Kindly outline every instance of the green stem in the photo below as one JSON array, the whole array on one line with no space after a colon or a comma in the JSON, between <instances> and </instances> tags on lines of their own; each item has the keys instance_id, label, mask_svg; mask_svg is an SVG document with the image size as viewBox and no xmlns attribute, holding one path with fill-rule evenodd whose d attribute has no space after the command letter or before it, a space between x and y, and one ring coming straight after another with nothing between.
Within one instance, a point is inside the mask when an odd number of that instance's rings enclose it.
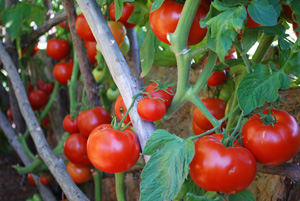
<instances>
[{"instance_id":1,"label":"green stem","mask_svg":"<svg viewBox=\"0 0 300 201\"><path fill-rule=\"evenodd\" d=\"M31 164L25 167L22 167L18 165L14 168L18 171L19 174L25 174L31 172L35 172L35 170L44 162L39 158L35 158Z\"/></svg>"},{"instance_id":2,"label":"green stem","mask_svg":"<svg viewBox=\"0 0 300 201\"><path fill-rule=\"evenodd\" d=\"M284 71L287 67L288 66L290 61L292 58L294 54L299 52L298 48L298 44L300 40L300 37L298 36L296 41L291 48L291 50L289 54L289 56L285 63L281 69L282 70Z\"/></svg>"},{"instance_id":3,"label":"green stem","mask_svg":"<svg viewBox=\"0 0 300 201\"><path fill-rule=\"evenodd\" d=\"M120 201L126 201L126 192L124 180L125 176L125 172L121 172L119 173L115 173L116 187L117 200Z\"/></svg>"},{"instance_id":4,"label":"green stem","mask_svg":"<svg viewBox=\"0 0 300 201\"><path fill-rule=\"evenodd\" d=\"M263 36L260 43L257 48L257 49L254 54L252 58L252 62L255 63L260 63L262 61L271 45L274 40L275 36L271 36L263 35Z\"/></svg>"},{"instance_id":5,"label":"green stem","mask_svg":"<svg viewBox=\"0 0 300 201\"><path fill-rule=\"evenodd\" d=\"M244 52L240 46L241 45L235 44L237 45L234 45L236 49L239 53L243 60L244 64L245 64L247 73L251 73L252 71L252 69L248 59L245 52Z\"/></svg>"},{"instance_id":6,"label":"green stem","mask_svg":"<svg viewBox=\"0 0 300 201\"><path fill-rule=\"evenodd\" d=\"M95 191L95 201L101 201L102 199L101 194L102 188L102 184L103 172L100 170L96 169L96 170L93 174L94 183Z\"/></svg>"},{"instance_id":7,"label":"green stem","mask_svg":"<svg viewBox=\"0 0 300 201\"><path fill-rule=\"evenodd\" d=\"M62 139L60 139L57 145L53 150L53 153L56 155L60 155L64 154L64 144L66 140L70 135L69 133L65 132L62 137Z\"/></svg>"},{"instance_id":8,"label":"green stem","mask_svg":"<svg viewBox=\"0 0 300 201\"><path fill-rule=\"evenodd\" d=\"M241 125L241 121L243 118L243 113L242 111L241 115L240 115L235 128L232 134L230 135L234 137L234 135L238 132L238 128L239 129Z\"/></svg>"},{"instance_id":9,"label":"green stem","mask_svg":"<svg viewBox=\"0 0 300 201\"><path fill-rule=\"evenodd\" d=\"M25 136L18 136L17 138L18 140L21 144L25 152L25 153L30 159L35 160L36 158L30 150L29 147L28 148L25 138L26 140Z\"/></svg>"},{"instance_id":10,"label":"green stem","mask_svg":"<svg viewBox=\"0 0 300 201\"><path fill-rule=\"evenodd\" d=\"M186 54L189 56L187 56L189 60L190 60L194 59L197 55L207 52L208 50L207 46L205 46L207 45L203 46L194 50L192 50Z\"/></svg>"},{"instance_id":11,"label":"green stem","mask_svg":"<svg viewBox=\"0 0 300 201\"><path fill-rule=\"evenodd\" d=\"M208 130L205 132L199 135L191 136L186 139L190 140L194 140L209 134L215 131L221 127L218 126L213 128L209 130Z\"/></svg>"},{"instance_id":12,"label":"green stem","mask_svg":"<svg viewBox=\"0 0 300 201\"><path fill-rule=\"evenodd\" d=\"M74 112L76 111L76 90L77 80L79 69L79 65L77 57L75 56L74 58L74 62L73 67L71 79L69 83L68 84L69 89L70 103L70 109L71 119L75 118ZM76 56L76 52L74 52L74 56L75 54Z\"/></svg>"}]
</instances>

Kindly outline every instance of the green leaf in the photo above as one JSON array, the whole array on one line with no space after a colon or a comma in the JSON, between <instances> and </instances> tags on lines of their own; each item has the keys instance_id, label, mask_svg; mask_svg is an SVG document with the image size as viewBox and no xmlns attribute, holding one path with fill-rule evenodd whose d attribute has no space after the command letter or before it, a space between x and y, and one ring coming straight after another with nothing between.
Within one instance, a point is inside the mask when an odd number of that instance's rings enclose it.
<instances>
[{"instance_id":1,"label":"green leaf","mask_svg":"<svg viewBox=\"0 0 300 201\"><path fill-rule=\"evenodd\" d=\"M160 8L164 1L165 0L154 0L153 4L152 5L150 13L151 12L152 12Z\"/></svg>"},{"instance_id":2,"label":"green leaf","mask_svg":"<svg viewBox=\"0 0 300 201\"><path fill-rule=\"evenodd\" d=\"M230 7L226 7L221 3L223 2L215 1L211 4L216 8L222 8L222 12L213 17L213 11L210 10L206 17L202 20L200 22L201 27L208 27L207 38L207 46L212 50L217 53L219 58L221 62L224 62L224 57L228 54L228 50L232 47L232 42L236 37L240 30L242 29L243 23L246 18L246 10L244 6Z\"/></svg>"},{"instance_id":3,"label":"green leaf","mask_svg":"<svg viewBox=\"0 0 300 201\"><path fill-rule=\"evenodd\" d=\"M22 4L17 5L17 6L4 10L2 17L3 21L3 25L4 24L9 35L11 39L12 40L16 39L16 38L19 34L20 29L21 29L23 18L23 9L21 5Z\"/></svg>"},{"instance_id":4,"label":"green leaf","mask_svg":"<svg viewBox=\"0 0 300 201\"><path fill-rule=\"evenodd\" d=\"M242 35L241 38L241 43L242 43L244 48L243 49L243 53L247 53L250 49L257 41L260 35L259 31L257 31L253 29L248 29L246 26L246 29Z\"/></svg>"},{"instance_id":5,"label":"green leaf","mask_svg":"<svg viewBox=\"0 0 300 201\"><path fill-rule=\"evenodd\" d=\"M160 41L155 35L150 27L149 22L147 25L147 34L146 36L143 44L140 51L141 59L141 64L142 72L140 76L143 77L145 77L151 69L152 65L153 65L154 57L160 43Z\"/></svg>"},{"instance_id":6,"label":"green leaf","mask_svg":"<svg viewBox=\"0 0 300 201\"><path fill-rule=\"evenodd\" d=\"M183 201L188 200L188 195L186 194L190 193L190 194L202 196L202 194L203 196L206 192L207 191L201 188L197 185L194 182L189 175L186 180L184 182L180 189L179 193L177 195L174 199L174 201L181 201L182 199L185 200Z\"/></svg>"},{"instance_id":7,"label":"green leaf","mask_svg":"<svg viewBox=\"0 0 300 201\"><path fill-rule=\"evenodd\" d=\"M46 9L41 7L37 5L32 5L32 9L31 16L32 14L32 19L37 25L38 26L42 25L43 21L44 23L44 18L40 16L44 16L44 14L46 10Z\"/></svg>"},{"instance_id":8,"label":"green leaf","mask_svg":"<svg viewBox=\"0 0 300 201\"><path fill-rule=\"evenodd\" d=\"M161 43L156 53L155 52L154 63L157 66L163 66L168 67L176 65L177 61L176 62L176 57L173 51L170 50L169 45L165 44L166 43Z\"/></svg>"},{"instance_id":9,"label":"green leaf","mask_svg":"<svg viewBox=\"0 0 300 201\"><path fill-rule=\"evenodd\" d=\"M290 80L289 76L285 74L282 70L276 72L272 72L268 67L262 64L257 64L253 66L254 72L245 75L242 80L237 90L237 96L240 107L243 111L245 116L258 107L262 107L265 101L271 102L275 101L278 97L278 89L285 89L289 88L290 84ZM273 65L271 62L269 65Z\"/></svg>"},{"instance_id":10,"label":"green leaf","mask_svg":"<svg viewBox=\"0 0 300 201\"><path fill-rule=\"evenodd\" d=\"M256 199L254 195L249 190L245 190L241 192L235 194L229 195L229 201L242 201L240 200L245 201L256 201Z\"/></svg>"},{"instance_id":11,"label":"green leaf","mask_svg":"<svg viewBox=\"0 0 300 201\"><path fill-rule=\"evenodd\" d=\"M279 16L275 9L274 8L269 2L268 0L252 0L250 3L250 4L247 9L248 12L251 18L256 22L262 25L268 26L272 26L277 24L277 19Z\"/></svg>"},{"instance_id":12,"label":"green leaf","mask_svg":"<svg viewBox=\"0 0 300 201\"><path fill-rule=\"evenodd\" d=\"M237 66L245 63L243 61L242 59L226 59L224 63L218 62L220 63L216 64L213 70L215 71L213 72L218 71L219 71L219 72L224 70L226 69L224 68Z\"/></svg>"},{"instance_id":13,"label":"green leaf","mask_svg":"<svg viewBox=\"0 0 300 201\"><path fill-rule=\"evenodd\" d=\"M147 141L146 147L148 146L151 153L157 147L161 147L161 149L153 154L148 162L144 168L141 176L142 180L140 188L141 188L141 194L140 201L159 201L172 200L176 196L185 180L188 174L189 170L189 165L192 160L194 156L194 143L190 140L185 140L174 135L168 135L172 138L162 139L166 143L162 143L158 140L160 136L160 133L154 133L153 137L153 133L150 138L152 142ZM157 145L152 145L152 143L157 143ZM163 135L166 135L165 131Z\"/></svg>"},{"instance_id":14,"label":"green leaf","mask_svg":"<svg viewBox=\"0 0 300 201\"><path fill-rule=\"evenodd\" d=\"M143 26L148 22L149 18L149 8L147 6L147 1L145 0L137 0L132 3L134 7L134 11L131 15L128 20L128 22L135 24L140 24L138 25Z\"/></svg>"},{"instance_id":15,"label":"green leaf","mask_svg":"<svg viewBox=\"0 0 300 201\"><path fill-rule=\"evenodd\" d=\"M290 61L289 61L287 65L288 65L285 70L286 73L289 73L294 75L298 77L300 74L300 53L295 53L292 57ZM278 53L280 54L279 56L280 62L280 66L284 66L287 60L290 53L290 50L285 50Z\"/></svg>"},{"instance_id":16,"label":"green leaf","mask_svg":"<svg viewBox=\"0 0 300 201\"><path fill-rule=\"evenodd\" d=\"M204 196L197 196L189 193L188 195L189 201L222 201L224 200L220 197L219 196L214 199L211 199Z\"/></svg>"},{"instance_id":17,"label":"green leaf","mask_svg":"<svg viewBox=\"0 0 300 201\"><path fill-rule=\"evenodd\" d=\"M115 21L118 21L120 18L122 14L123 10L123 0L114 0L115 6Z\"/></svg>"}]
</instances>

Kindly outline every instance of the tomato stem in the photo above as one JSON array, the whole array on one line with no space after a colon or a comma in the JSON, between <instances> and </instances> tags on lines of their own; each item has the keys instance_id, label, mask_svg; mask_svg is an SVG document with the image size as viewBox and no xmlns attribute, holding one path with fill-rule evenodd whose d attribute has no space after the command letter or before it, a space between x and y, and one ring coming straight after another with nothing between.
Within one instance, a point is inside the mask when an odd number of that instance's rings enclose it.
<instances>
[{"instance_id":1,"label":"tomato stem","mask_svg":"<svg viewBox=\"0 0 300 201\"><path fill-rule=\"evenodd\" d=\"M95 201L101 201L102 199L101 194L102 188L102 184L103 172L101 170L97 169L96 170L93 174L94 183L95 193Z\"/></svg>"},{"instance_id":2,"label":"tomato stem","mask_svg":"<svg viewBox=\"0 0 300 201\"><path fill-rule=\"evenodd\" d=\"M197 135L191 136L186 139L190 140L194 140L209 134L215 131L221 127L219 126L217 126L213 128L209 130L208 130L205 132L199 135Z\"/></svg>"},{"instance_id":3,"label":"tomato stem","mask_svg":"<svg viewBox=\"0 0 300 201\"><path fill-rule=\"evenodd\" d=\"M245 52L243 51L241 46L240 43L235 44L234 46L239 53L243 60L244 64L245 64L247 73L251 73L252 71L252 69L248 59Z\"/></svg>"},{"instance_id":4,"label":"tomato stem","mask_svg":"<svg viewBox=\"0 0 300 201\"><path fill-rule=\"evenodd\" d=\"M124 180L125 176L125 172L121 172L119 173L115 173L116 190L117 200L120 201L126 201L126 189Z\"/></svg>"},{"instance_id":5,"label":"tomato stem","mask_svg":"<svg viewBox=\"0 0 300 201\"><path fill-rule=\"evenodd\" d=\"M75 113L77 104L76 103L76 83L78 75L79 69L79 65L75 50L74 51L74 56L75 54L71 79L68 83L69 90L70 104L70 111L72 121L76 116Z\"/></svg>"},{"instance_id":6,"label":"tomato stem","mask_svg":"<svg viewBox=\"0 0 300 201\"><path fill-rule=\"evenodd\" d=\"M260 63L266 54L275 37L276 36L268 36L263 34L263 36L259 45L257 48L257 49L254 54L251 61L254 63Z\"/></svg>"},{"instance_id":7,"label":"tomato stem","mask_svg":"<svg viewBox=\"0 0 300 201\"><path fill-rule=\"evenodd\" d=\"M19 174L24 174L28 173L35 172L43 162L39 157L36 157L31 164L25 167L22 167L18 165L14 168L18 171Z\"/></svg>"}]
</instances>

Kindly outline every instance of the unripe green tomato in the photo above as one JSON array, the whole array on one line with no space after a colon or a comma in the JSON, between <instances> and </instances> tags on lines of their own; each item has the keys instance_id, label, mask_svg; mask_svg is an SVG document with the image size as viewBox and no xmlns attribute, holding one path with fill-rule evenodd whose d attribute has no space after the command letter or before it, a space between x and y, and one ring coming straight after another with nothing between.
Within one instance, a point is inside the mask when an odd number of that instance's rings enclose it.
<instances>
[{"instance_id":1,"label":"unripe green tomato","mask_svg":"<svg viewBox=\"0 0 300 201\"><path fill-rule=\"evenodd\" d=\"M122 52L123 56L124 56L129 52L130 48L130 42L128 37L126 36L128 35L126 35L123 42L120 47L120 49Z\"/></svg>"},{"instance_id":2,"label":"unripe green tomato","mask_svg":"<svg viewBox=\"0 0 300 201\"><path fill-rule=\"evenodd\" d=\"M96 82L98 82L104 75L104 70L100 70L96 68L92 71L92 73L94 77Z\"/></svg>"},{"instance_id":3,"label":"unripe green tomato","mask_svg":"<svg viewBox=\"0 0 300 201\"><path fill-rule=\"evenodd\" d=\"M43 201L42 197L38 194L36 192L33 196L33 201Z\"/></svg>"},{"instance_id":4,"label":"unripe green tomato","mask_svg":"<svg viewBox=\"0 0 300 201\"><path fill-rule=\"evenodd\" d=\"M107 98L111 101L113 102L116 101L116 100L120 94L120 93L117 87L114 91L112 88L109 88L106 93Z\"/></svg>"}]
</instances>

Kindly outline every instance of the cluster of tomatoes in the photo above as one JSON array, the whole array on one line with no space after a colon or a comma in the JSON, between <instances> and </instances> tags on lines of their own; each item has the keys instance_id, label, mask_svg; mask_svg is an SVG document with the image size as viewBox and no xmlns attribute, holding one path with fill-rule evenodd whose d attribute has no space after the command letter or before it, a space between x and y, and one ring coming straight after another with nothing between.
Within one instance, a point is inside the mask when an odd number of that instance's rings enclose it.
<instances>
[{"instance_id":1,"label":"cluster of tomatoes","mask_svg":"<svg viewBox=\"0 0 300 201\"><path fill-rule=\"evenodd\" d=\"M44 172L39 178L41 184L45 185L49 185L51 181L51 175L47 174L49 173ZM27 176L28 181L31 185L35 187L36 185L36 184L31 173L28 173Z\"/></svg>"}]
</instances>

